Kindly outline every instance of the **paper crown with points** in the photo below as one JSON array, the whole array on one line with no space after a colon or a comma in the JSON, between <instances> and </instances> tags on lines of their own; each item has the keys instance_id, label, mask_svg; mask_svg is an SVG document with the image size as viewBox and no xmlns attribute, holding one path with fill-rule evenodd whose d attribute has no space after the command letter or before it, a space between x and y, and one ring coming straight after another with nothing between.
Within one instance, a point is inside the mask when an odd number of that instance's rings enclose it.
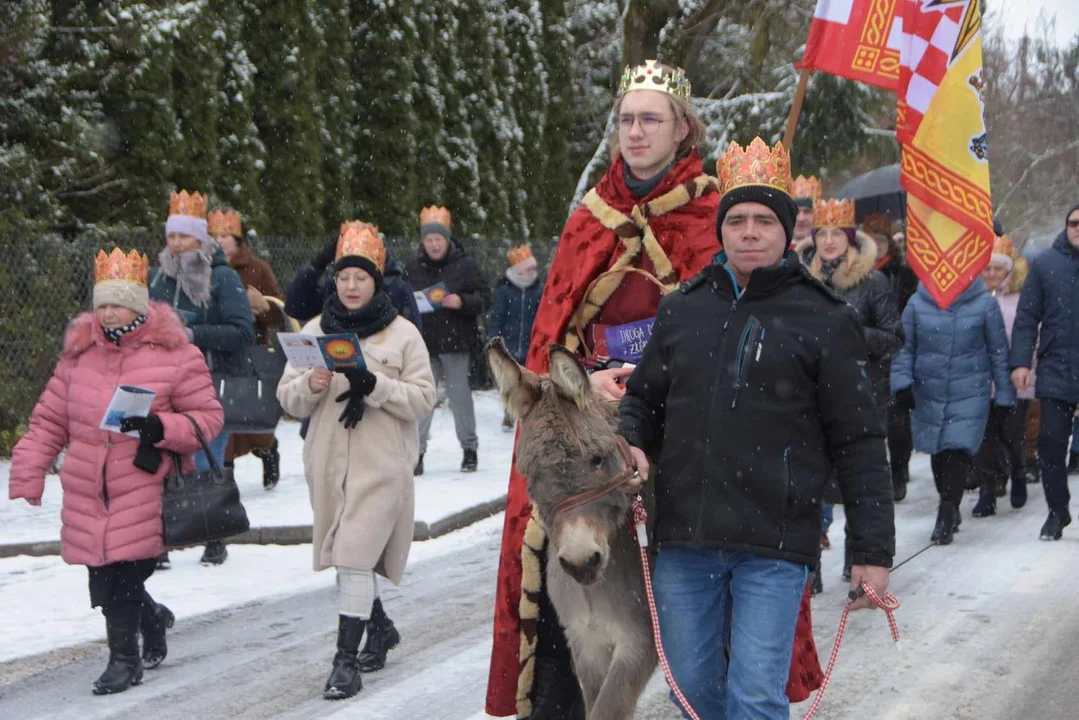
<instances>
[{"instance_id":1,"label":"paper crown with points","mask_svg":"<svg viewBox=\"0 0 1079 720\"><path fill-rule=\"evenodd\" d=\"M120 248L115 248L107 255L104 250L100 250L95 259L95 285L105 282L125 282L146 287L148 272L148 258L136 250L132 250L126 254Z\"/></svg>"},{"instance_id":2,"label":"paper crown with points","mask_svg":"<svg viewBox=\"0 0 1079 720\"><path fill-rule=\"evenodd\" d=\"M745 149L736 142L731 142L726 152L717 162L717 173L720 183L721 195L725 195L735 189L748 186L759 186L770 187L790 195L791 178L790 173L790 159L787 151L781 143L777 143L774 148L770 148L760 137L756 137Z\"/></svg>"},{"instance_id":3,"label":"paper crown with points","mask_svg":"<svg viewBox=\"0 0 1079 720\"><path fill-rule=\"evenodd\" d=\"M636 90L652 90L666 93L689 103L691 95L691 85L683 69L661 64L654 59L650 59L635 67L626 66L621 77L619 91L619 97Z\"/></svg>"},{"instance_id":4,"label":"paper crown with points","mask_svg":"<svg viewBox=\"0 0 1079 720\"><path fill-rule=\"evenodd\" d=\"M335 256L335 262L349 256L365 258L375 265L380 273L384 272L386 256L386 251L377 226L360 221L346 221L341 226Z\"/></svg>"},{"instance_id":5,"label":"paper crown with points","mask_svg":"<svg viewBox=\"0 0 1079 720\"><path fill-rule=\"evenodd\" d=\"M447 228L452 228L452 216L450 212L447 208L433 205L432 206L421 209L419 219L421 227L430 224L440 224Z\"/></svg>"},{"instance_id":6,"label":"paper crown with points","mask_svg":"<svg viewBox=\"0 0 1079 720\"><path fill-rule=\"evenodd\" d=\"M822 199L822 186L820 180L815 176L806 177L800 174L792 183L791 196L796 199L801 198L808 198L817 201Z\"/></svg>"},{"instance_id":7,"label":"paper crown with points","mask_svg":"<svg viewBox=\"0 0 1079 720\"><path fill-rule=\"evenodd\" d=\"M851 228L856 228L855 213L855 205L853 201L848 199L831 199L826 201L819 200L815 202L813 210L813 227L818 228L828 227Z\"/></svg>"},{"instance_id":8,"label":"paper crown with points","mask_svg":"<svg viewBox=\"0 0 1079 720\"><path fill-rule=\"evenodd\" d=\"M995 239L992 251L992 255L1002 255L1011 258L1014 253L1014 242L1006 235L1001 235Z\"/></svg>"},{"instance_id":9,"label":"paper crown with points","mask_svg":"<svg viewBox=\"0 0 1079 720\"><path fill-rule=\"evenodd\" d=\"M242 219L238 211L231 209L219 208L210 213L208 220L208 231L211 235L226 234L238 237L242 237Z\"/></svg>"},{"instance_id":10,"label":"paper crown with points","mask_svg":"<svg viewBox=\"0 0 1079 720\"><path fill-rule=\"evenodd\" d=\"M510 266L514 266L518 264L534 257L530 247L526 245L522 245L508 250L507 257Z\"/></svg>"},{"instance_id":11,"label":"paper crown with points","mask_svg":"<svg viewBox=\"0 0 1079 720\"><path fill-rule=\"evenodd\" d=\"M207 211L207 204L206 197L198 192L193 192L189 193L185 190L175 191L175 190L170 193L170 200L169 215L180 215L193 217L204 220L206 219Z\"/></svg>"}]
</instances>

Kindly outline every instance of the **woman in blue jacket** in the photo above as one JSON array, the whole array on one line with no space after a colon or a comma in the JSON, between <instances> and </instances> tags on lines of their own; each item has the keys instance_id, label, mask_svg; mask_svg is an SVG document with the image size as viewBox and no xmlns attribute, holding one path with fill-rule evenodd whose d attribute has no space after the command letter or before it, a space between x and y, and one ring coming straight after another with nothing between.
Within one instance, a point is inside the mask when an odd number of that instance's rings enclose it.
<instances>
[{"instance_id":1,"label":"woman in blue jacket","mask_svg":"<svg viewBox=\"0 0 1079 720\"><path fill-rule=\"evenodd\" d=\"M891 371L891 389L898 406L912 408L912 430L915 449L931 454L933 475L940 498L939 510L931 541L941 545L949 545L960 522L959 506L971 468L973 455L981 444L992 403L999 407L1015 407L1016 394L1010 378L1008 338L1000 308L978 277L947 309L941 308L922 284L903 312L905 345L893 361ZM996 389L995 397L991 399L994 382Z\"/></svg>"},{"instance_id":2,"label":"woman in blue jacket","mask_svg":"<svg viewBox=\"0 0 1079 720\"><path fill-rule=\"evenodd\" d=\"M528 245L523 245L508 251L507 258L510 266L495 287L492 307L488 318L487 329L488 340L501 336L505 342L509 353L519 364L523 365L528 352L532 327L543 290L543 283L538 281L537 263ZM507 412L501 425L506 432L512 431L514 424L513 418Z\"/></svg>"}]
</instances>

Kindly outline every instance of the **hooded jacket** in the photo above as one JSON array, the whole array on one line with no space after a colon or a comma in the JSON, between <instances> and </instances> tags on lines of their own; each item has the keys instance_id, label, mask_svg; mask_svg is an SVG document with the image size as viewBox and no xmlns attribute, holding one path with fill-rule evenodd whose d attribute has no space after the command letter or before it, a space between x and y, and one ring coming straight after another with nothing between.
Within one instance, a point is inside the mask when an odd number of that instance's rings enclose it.
<instances>
[{"instance_id":1,"label":"hooded jacket","mask_svg":"<svg viewBox=\"0 0 1079 720\"><path fill-rule=\"evenodd\" d=\"M161 419L165 438L155 446L161 450L187 456L201 448L188 417L198 424L206 440L217 436L223 425L223 414L202 354L188 340L177 317L168 306L151 301L145 323L122 337L118 346L106 338L94 313L86 313L73 320L66 334L61 359L32 413L29 430L14 448L9 489L10 498L40 499L45 489L45 476L62 449L68 447L59 476L63 493L61 538L63 559L70 564L94 566L156 557L163 552L162 481L173 465L167 455L156 473L150 474L133 465L140 439L98 428L118 385L132 385L157 392L150 411Z\"/></svg>"},{"instance_id":2,"label":"hooded jacket","mask_svg":"<svg viewBox=\"0 0 1079 720\"><path fill-rule=\"evenodd\" d=\"M494 297L487 325L488 340L499 336L503 338L510 354L517 362L523 364L526 359L534 322L543 290L544 278L540 275L530 287L522 289L515 285L506 277L501 278L495 286Z\"/></svg>"}]
</instances>

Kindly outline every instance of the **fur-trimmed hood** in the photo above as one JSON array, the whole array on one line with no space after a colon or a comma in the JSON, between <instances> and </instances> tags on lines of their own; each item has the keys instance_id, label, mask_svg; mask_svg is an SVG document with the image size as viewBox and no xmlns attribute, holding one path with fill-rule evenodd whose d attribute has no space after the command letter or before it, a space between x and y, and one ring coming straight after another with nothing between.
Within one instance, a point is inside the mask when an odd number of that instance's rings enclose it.
<instances>
[{"instance_id":1,"label":"fur-trimmed hood","mask_svg":"<svg viewBox=\"0 0 1079 720\"><path fill-rule=\"evenodd\" d=\"M178 348L190 343L177 316L168 306L158 302L150 301L146 322L138 328L122 337L120 345L141 344L157 344L169 349ZM93 312L86 312L75 318L70 324L66 332L62 354L67 359L77 358L95 345L109 346L113 343L105 337L101 324Z\"/></svg>"},{"instance_id":2,"label":"fur-trimmed hood","mask_svg":"<svg viewBox=\"0 0 1079 720\"><path fill-rule=\"evenodd\" d=\"M813 238L801 242L796 245L795 250L812 275L818 280L828 283L838 291L845 291L857 286L866 280L874 269L877 258L876 242L863 231L857 229L854 239L840 265L833 274L830 280L825 277L822 268L822 261L817 254Z\"/></svg>"}]
</instances>

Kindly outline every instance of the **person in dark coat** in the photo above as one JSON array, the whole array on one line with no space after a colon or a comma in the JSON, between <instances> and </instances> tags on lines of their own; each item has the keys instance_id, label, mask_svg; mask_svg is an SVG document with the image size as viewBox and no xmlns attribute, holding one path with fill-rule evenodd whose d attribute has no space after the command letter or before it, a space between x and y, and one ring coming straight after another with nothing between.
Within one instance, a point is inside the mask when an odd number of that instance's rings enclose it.
<instances>
[{"instance_id":1,"label":"person in dark coat","mask_svg":"<svg viewBox=\"0 0 1079 720\"><path fill-rule=\"evenodd\" d=\"M950 544L960 521L959 506L971 471L973 455L981 446L991 407L1014 407L1017 395L1009 377L1007 333L1000 308L979 277L945 309L940 307L923 283L902 314L906 344L892 362L891 388L897 404L912 410L912 426L915 449L931 454L933 475L940 498L938 514L931 541L941 545ZM991 399L994 382L997 394Z\"/></svg>"},{"instance_id":2,"label":"person in dark coat","mask_svg":"<svg viewBox=\"0 0 1079 720\"><path fill-rule=\"evenodd\" d=\"M524 245L509 250L507 257L510 266L496 285L487 324L488 340L498 337L502 337L510 354L519 364L524 365L528 354L533 324L543 290L543 283L537 273L537 262L528 246ZM513 418L507 411L502 422L503 430L510 431L515 427Z\"/></svg>"},{"instance_id":3,"label":"person in dark coat","mask_svg":"<svg viewBox=\"0 0 1079 720\"><path fill-rule=\"evenodd\" d=\"M1014 328L1011 355L1012 379L1021 391L1032 384L1031 369L1036 344L1038 361L1035 395L1042 402L1038 448L1041 472L1049 513L1040 534L1042 540L1060 540L1063 529L1072 522L1069 510L1070 495L1067 482L1068 440L1079 396L1079 204L1066 215L1065 228L1054 241L1051 249L1032 259L1030 273L1021 293Z\"/></svg>"},{"instance_id":4,"label":"person in dark coat","mask_svg":"<svg viewBox=\"0 0 1079 720\"><path fill-rule=\"evenodd\" d=\"M868 372L881 421L885 424L890 396L889 387L891 358L903 345L900 316L887 279L874 268L877 250L876 245L866 234L856 230L854 202L847 200L817 201L814 207L814 226L810 239L796 245L796 251L811 274L832 289L855 309L861 322L869 359ZM822 545L825 541L834 516L833 505L841 500L834 486L822 506ZM845 547L844 578L849 580L852 561L849 541ZM813 591L816 595L823 591L823 582L818 568L813 579ZM900 493L893 480L893 494L899 498L905 495L905 486Z\"/></svg>"},{"instance_id":5,"label":"person in dark coat","mask_svg":"<svg viewBox=\"0 0 1079 720\"><path fill-rule=\"evenodd\" d=\"M478 327L477 318L485 312L491 297L490 288L475 262L451 234L452 217L448 209L432 206L420 212L421 245L417 254L406 266L406 278L413 291L424 291L441 283L445 284L445 295L438 299L433 311L425 313L422 333L431 357L431 363L436 382L444 379L458 439L463 451L461 472L476 472L478 465L478 444L474 409L469 380L471 351L477 340ZM423 462L433 413L420 423L420 458L415 469L417 475L423 474Z\"/></svg>"},{"instance_id":6,"label":"person in dark coat","mask_svg":"<svg viewBox=\"0 0 1079 720\"><path fill-rule=\"evenodd\" d=\"M811 277L794 252L785 252L792 238L797 208L789 194L789 165L782 144L771 150L758 138L744 151L734 143L718 165L723 194L716 223L723 249L705 271L662 300L651 339L628 381L620 407L620 433L628 441L637 469L655 485L657 557L654 584L663 646L673 676L691 706L703 718L787 718L790 706L783 692L800 599L820 548L820 502L833 469L846 500L854 560L852 588L866 582L879 593L886 591L894 548L894 512L885 448L885 429L864 373L868 361L863 330L856 312L824 284ZM649 475L649 457L658 457L656 473ZM729 661L722 651L725 637L730 639ZM852 607L870 607L862 597Z\"/></svg>"},{"instance_id":7,"label":"person in dark coat","mask_svg":"<svg viewBox=\"0 0 1079 720\"><path fill-rule=\"evenodd\" d=\"M333 261L337 240L334 235L312 260L301 267L288 289L284 308L287 315L304 324L322 312L326 298L336 292L332 278L324 278L327 269ZM422 330L422 320L411 288L403 278L401 268L387 248L383 289L399 314Z\"/></svg>"},{"instance_id":8,"label":"person in dark coat","mask_svg":"<svg viewBox=\"0 0 1079 720\"><path fill-rule=\"evenodd\" d=\"M892 233L892 220L886 215L878 213L869 215L863 220L862 229L877 245L877 260L874 268L887 278L897 312L900 316L910 299L917 290L918 280L912 268L907 264L902 240L903 233ZM909 409L897 407L889 397L887 411L889 457L896 503L905 499L909 480L909 463L913 449L913 442Z\"/></svg>"},{"instance_id":9,"label":"person in dark coat","mask_svg":"<svg viewBox=\"0 0 1079 720\"><path fill-rule=\"evenodd\" d=\"M170 199L170 212L166 225L167 246L159 255L159 267L155 270L149 286L149 299L168 304L180 316L189 339L202 351L211 373L239 375L244 372L243 363L245 349L255 342L254 320L248 296L240 277L229 265L226 255L208 233L206 199L201 193L174 192ZM202 560L204 564L222 564L227 557L224 542L213 541L207 544ZM223 465L230 434L224 431L208 442L218 465ZM210 468L209 461L201 451L195 457L196 467L202 471ZM160 564L167 566L167 557L163 557Z\"/></svg>"}]
</instances>

